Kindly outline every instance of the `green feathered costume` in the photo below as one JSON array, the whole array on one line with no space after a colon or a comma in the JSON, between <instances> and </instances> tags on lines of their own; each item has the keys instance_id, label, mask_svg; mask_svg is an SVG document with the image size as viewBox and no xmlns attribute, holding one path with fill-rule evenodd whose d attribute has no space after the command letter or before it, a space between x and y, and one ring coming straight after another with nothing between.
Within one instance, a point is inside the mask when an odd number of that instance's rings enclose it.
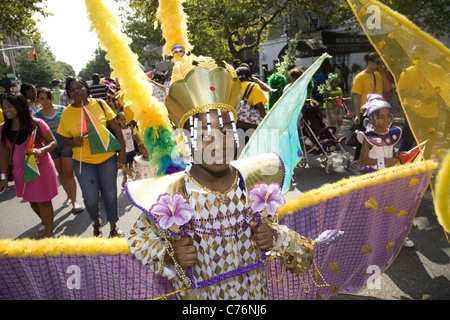
<instances>
[{"instance_id":1,"label":"green feathered costume","mask_svg":"<svg viewBox=\"0 0 450 320\"><path fill-rule=\"evenodd\" d=\"M283 94L283 90L284 88L287 84L287 80L285 76L277 73L275 73L270 76L268 80L268 84L271 88L278 89L277 91L273 93L269 93L268 106L269 111L272 107L281 96Z\"/></svg>"}]
</instances>

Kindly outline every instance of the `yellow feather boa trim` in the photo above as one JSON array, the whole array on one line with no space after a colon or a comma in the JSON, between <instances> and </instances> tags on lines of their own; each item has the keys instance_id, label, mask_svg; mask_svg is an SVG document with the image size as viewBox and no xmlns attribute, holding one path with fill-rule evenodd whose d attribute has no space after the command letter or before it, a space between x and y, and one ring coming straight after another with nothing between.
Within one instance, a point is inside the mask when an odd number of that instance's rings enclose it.
<instances>
[{"instance_id":1,"label":"yellow feather boa trim","mask_svg":"<svg viewBox=\"0 0 450 320\"><path fill-rule=\"evenodd\" d=\"M126 239L120 238L105 239L99 238L84 238L62 236L58 238L37 240L31 239L21 239L17 240L3 239L0 240L0 257L42 257L49 256L72 255L84 256L103 255L123 255L130 254Z\"/></svg>"},{"instance_id":2,"label":"yellow feather boa trim","mask_svg":"<svg viewBox=\"0 0 450 320\"><path fill-rule=\"evenodd\" d=\"M439 222L446 232L450 234L450 152L448 152L442 164L441 164L439 172L438 171L435 187L435 208Z\"/></svg>"},{"instance_id":3,"label":"yellow feather boa trim","mask_svg":"<svg viewBox=\"0 0 450 320\"><path fill-rule=\"evenodd\" d=\"M180 45L184 47L186 53L191 51L192 47L188 41L187 30L187 16L183 10L182 4L186 0L159 0L159 6L156 15L161 24L162 34L166 42L163 48L163 56L171 54L172 48L176 45Z\"/></svg>"},{"instance_id":4,"label":"yellow feather boa trim","mask_svg":"<svg viewBox=\"0 0 450 320\"><path fill-rule=\"evenodd\" d=\"M138 60L138 56L132 52L129 46L131 39L122 33L116 18L105 4L103 0L85 0L88 18L91 22L91 30L96 32L102 48L107 52L106 59L108 59L113 70L112 78L118 78L124 93L124 102L132 108L135 119L141 128L145 129L153 127L155 134L159 126L167 129L171 129L167 108L152 95L152 87ZM156 134L153 138L157 138Z\"/></svg>"},{"instance_id":5,"label":"yellow feather boa trim","mask_svg":"<svg viewBox=\"0 0 450 320\"><path fill-rule=\"evenodd\" d=\"M391 167L383 170L368 174L362 175L340 180L337 182L332 184L328 184L316 189L312 190L301 195L295 199L288 200L284 206L279 209L278 217L280 218L287 214L291 214L299 210L334 198L343 196L354 190L358 190L384 183L397 179L425 172L429 172L437 168L437 164L432 161L424 161Z\"/></svg>"}]
</instances>

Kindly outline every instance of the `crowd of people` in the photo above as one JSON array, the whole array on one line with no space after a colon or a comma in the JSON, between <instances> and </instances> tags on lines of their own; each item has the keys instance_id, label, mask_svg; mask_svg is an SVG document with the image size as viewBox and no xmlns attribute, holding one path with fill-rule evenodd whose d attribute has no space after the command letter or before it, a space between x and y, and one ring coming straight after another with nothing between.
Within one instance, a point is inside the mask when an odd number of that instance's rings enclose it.
<instances>
[{"instance_id":1,"label":"crowd of people","mask_svg":"<svg viewBox=\"0 0 450 320\"><path fill-rule=\"evenodd\" d=\"M125 108L120 92L120 84L94 72L91 86L83 79L68 76L64 84L60 79L54 79L49 87L36 88L33 84L25 83L21 86L20 93L7 93L1 95L0 130L0 171L1 175L0 192L7 191L9 182L14 181L17 196L30 203L32 210L38 215L42 222L36 237L53 237L53 221L54 211L52 200L58 193L58 179L66 194L66 199L60 206L65 207L72 206L72 214L79 214L86 210L93 222L93 236L102 236L99 202L101 198L105 206L107 219L110 224L110 237L123 237L124 233L116 226L118 221L116 180L118 169L123 171L123 188L128 176L132 179L139 179L156 176L156 168L150 164L149 153L144 146L142 136L137 132L130 108ZM80 125L83 120L81 115L82 109L87 110L111 131L122 147L118 152L91 153L87 134L80 134ZM26 149L36 156L38 177L24 184L24 174L27 164L22 157ZM160 72L153 72L151 82L161 88L165 81L165 75ZM81 189L85 209L77 199L77 180Z\"/></svg>"},{"instance_id":2,"label":"crowd of people","mask_svg":"<svg viewBox=\"0 0 450 320\"><path fill-rule=\"evenodd\" d=\"M105 205L107 222L111 223L109 237L124 237L124 232L118 228L117 190L116 181L119 169L123 172L122 188L131 179L142 179L155 176L157 169L150 164L149 154L129 107L125 106L121 95L119 82L94 73L91 86L84 79L68 77L64 83L58 79L53 80L50 88L37 88L33 85L25 83L18 94L4 94L1 99L4 121L0 128L0 134L2 153L0 167L2 178L0 184L2 191L8 188L8 182L14 179L17 195L27 201L42 220L42 225L39 229L38 236L53 236L53 211L52 198L56 196L58 187L56 173L67 196L62 207L72 206L72 212L77 215L86 209L93 223L93 236L102 236L99 202L101 198ZM328 75L328 80L322 73L314 76L315 85L326 84L321 99L317 104L318 108L326 104L326 118L329 125L341 128L344 111L335 101L336 97L343 97L345 93L351 93L355 110L354 124L362 135L357 144L352 168L356 171L381 169L396 164L398 160L394 151L394 145L400 140L401 130L396 141L385 148L374 147L367 133L371 131L381 134L390 131L394 111L390 105L392 81L379 56L374 52L366 55L367 67L363 70L358 70L355 65L351 68L354 75L352 88L347 85L348 69L344 64L334 67L335 72ZM298 66L291 67L287 75L272 75L267 84L253 76L249 65L236 59L232 62L241 83L242 95L236 125L239 130L255 129L277 101L303 73L304 69ZM120 150L92 154L87 136L80 133L83 109L87 110L111 131L120 144ZM40 177L23 185L24 162L21 156L30 139L35 139L33 151L36 156ZM154 94L163 103L168 91L164 85L166 78L163 72L151 72ZM77 180L81 189L85 209L77 199ZM374 104L373 111L369 99L371 93L376 101L382 101L382 105ZM37 133L35 137L31 134L35 128ZM383 158L384 163L374 163Z\"/></svg>"}]
</instances>

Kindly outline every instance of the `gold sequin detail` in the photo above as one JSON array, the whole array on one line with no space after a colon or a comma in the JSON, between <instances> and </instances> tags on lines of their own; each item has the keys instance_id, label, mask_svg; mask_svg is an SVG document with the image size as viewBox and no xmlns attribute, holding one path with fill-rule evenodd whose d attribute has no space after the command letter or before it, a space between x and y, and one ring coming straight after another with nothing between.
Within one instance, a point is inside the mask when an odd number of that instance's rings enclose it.
<instances>
[{"instance_id":1,"label":"gold sequin detail","mask_svg":"<svg viewBox=\"0 0 450 320\"><path fill-rule=\"evenodd\" d=\"M365 207L369 209L371 209L375 211L378 211L377 201L372 198L371 198L365 202Z\"/></svg>"},{"instance_id":2,"label":"gold sequin detail","mask_svg":"<svg viewBox=\"0 0 450 320\"><path fill-rule=\"evenodd\" d=\"M361 247L360 251L364 253L372 253L372 248L368 245L363 245L365 246Z\"/></svg>"},{"instance_id":3,"label":"gold sequin detail","mask_svg":"<svg viewBox=\"0 0 450 320\"><path fill-rule=\"evenodd\" d=\"M387 213L393 214L397 213L397 209L395 207L391 206L387 207L383 210L383 211Z\"/></svg>"},{"instance_id":4,"label":"gold sequin detail","mask_svg":"<svg viewBox=\"0 0 450 320\"><path fill-rule=\"evenodd\" d=\"M415 186L419 184L421 182L416 178L412 178L409 183L408 187L410 188Z\"/></svg>"}]
</instances>

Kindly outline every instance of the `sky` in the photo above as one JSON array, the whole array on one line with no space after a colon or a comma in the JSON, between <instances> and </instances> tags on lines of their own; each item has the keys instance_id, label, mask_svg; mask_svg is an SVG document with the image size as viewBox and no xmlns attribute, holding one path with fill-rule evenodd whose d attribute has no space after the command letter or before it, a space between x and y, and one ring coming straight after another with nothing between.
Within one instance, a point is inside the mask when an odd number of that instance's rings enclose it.
<instances>
[{"instance_id":1,"label":"sky","mask_svg":"<svg viewBox=\"0 0 450 320\"><path fill-rule=\"evenodd\" d=\"M77 75L90 59L92 59L95 50L98 46L98 41L97 36L93 33L89 32L90 27L90 23L87 18L86 9L84 0L47 0L47 7L46 11L54 15L44 18L39 14L35 18L42 20L37 23L37 27L41 33L43 39L49 46L57 61L62 61L72 65ZM118 17L118 4L112 0L103 0Z\"/></svg>"}]
</instances>

